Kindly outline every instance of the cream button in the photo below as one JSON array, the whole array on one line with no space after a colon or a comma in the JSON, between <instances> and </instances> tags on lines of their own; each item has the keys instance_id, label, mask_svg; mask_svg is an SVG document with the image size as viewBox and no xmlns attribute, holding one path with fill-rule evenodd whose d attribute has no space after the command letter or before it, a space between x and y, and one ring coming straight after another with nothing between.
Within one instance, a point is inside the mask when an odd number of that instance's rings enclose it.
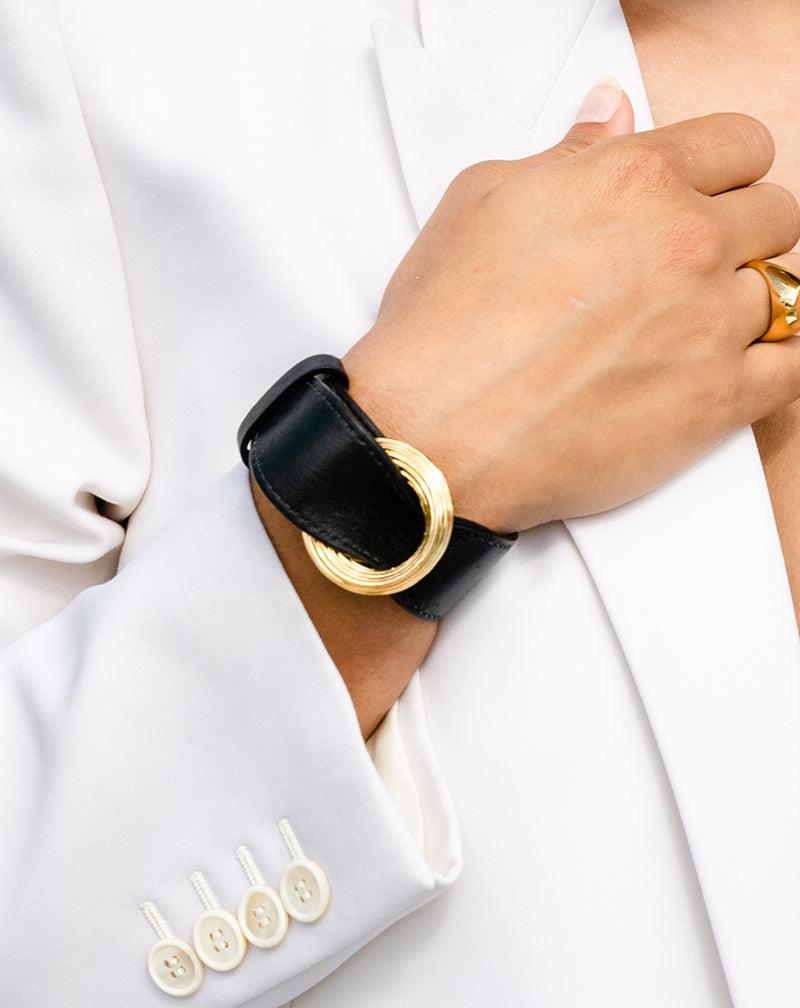
<instances>
[{"instance_id":1,"label":"cream button","mask_svg":"<svg viewBox=\"0 0 800 1008\"><path fill-rule=\"evenodd\" d=\"M265 949L274 947L281 943L288 932L289 918L276 890L267 885L256 885L248 889L241 898L238 910L239 925L248 941L258 948Z\"/></svg>"},{"instance_id":2,"label":"cream button","mask_svg":"<svg viewBox=\"0 0 800 1008\"><path fill-rule=\"evenodd\" d=\"M280 895L282 903L290 916L303 923L310 923L319 919L327 910L330 900L330 889L327 877L321 867L314 861L304 858L299 858L290 862L284 870L280 882Z\"/></svg>"},{"instance_id":3,"label":"cream button","mask_svg":"<svg viewBox=\"0 0 800 1008\"><path fill-rule=\"evenodd\" d=\"M140 905L141 911L160 939L151 949L148 955L148 970L152 980L162 991L172 996L181 997L189 996L198 990L204 979L204 969L194 949L187 943L174 937L173 933L167 922L153 901L149 900Z\"/></svg>"},{"instance_id":4,"label":"cream button","mask_svg":"<svg viewBox=\"0 0 800 1008\"><path fill-rule=\"evenodd\" d=\"M205 965L214 970L224 972L236 968L242 961L246 952L247 944L236 919L230 912L222 909L211 909L202 913L195 923L193 934L193 942L198 955Z\"/></svg>"},{"instance_id":5,"label":"cream button","mask_svg":"<svg viewBox=\"0 0 800 1008\"><path fill-rule=\"evenodd\" d=\"M148 970L153 981L159 989L167 994L177 997L189 996L197 991L203 982L204 973L203 966L191 946L187 943L175 938L169 938L157 942L152 948L148 956Z\"/></svg>"},{"instance_id":6,"label":"cream button","mask_svg":"<svg viewBox=\"0 0 800 1008\"><path fill-rule=\"evenodd\" d=\"M202 872L196 870L189 878L206 910L198 917L193 930L193 941L198 955L205 965L214 970L224 972L234 969L242 962L247 948L247 943L236 919L233 914L222 908L213 890Z\"/></svg>"}]
</instances>

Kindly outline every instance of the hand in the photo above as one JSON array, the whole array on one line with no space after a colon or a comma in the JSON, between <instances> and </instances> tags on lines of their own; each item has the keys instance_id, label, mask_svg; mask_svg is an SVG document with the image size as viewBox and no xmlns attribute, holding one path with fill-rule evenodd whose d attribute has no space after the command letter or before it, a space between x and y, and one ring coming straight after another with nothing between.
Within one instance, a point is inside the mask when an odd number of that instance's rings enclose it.
<instances>
[{"instance_id":1,"label":"hand","mask_svg":"<svg viewBox=\"0 0 800 1008\"><path fill-rule=\"evenodd\" d=\"M584 104L584 118L606 120L578 124L554 150L516 162L493 162L472 167L457 178L388 285L376 325L344 358L354 397L384 432L424 450L448 476L458 513L503 532L606 508L652 488L734 429L800 394L800 341L749 346L767 328L769 299L764 279L741 264L789 249L800 234L798 208L788 193L770 185L746 187L767 172L774 148L765 127L745 116L716 116L634 137L631 105L618 90L606 114L597 112L597 98L610 98L607 85ZM256 506L283 564L349 690L365 737L370 734L403 689L432 644L436 625L417 620L388 598L357 597L335 587L312 566L296 530L252 484Z\"/></svg>"},{"instance_id":2,"label":"hand","mask_svg":"<svg viewBox=\"0 0 800 1008\"><path fill-rule=\"evenodd\" d=\"M800 211L788 191L767 183L753 185L770 167L775 149L765 126L747 116L723 113L634 136L620 135L632 127L630 108L625 99L608 124L579 124L554 150L515 162L488 162L469 168L454 181L387 287L376 325L345 357L353 396L386 434L406 441L425 452L447 475L457 512L502 532L607 509L645 492L680 470L730 433L800 396L800 341L797 336L780 344L750 344L766 331L769 315L766 282L751 269L736 271L747 259L772 257L792 248L800 235ZM799 257L788 257L783 264L797 272Z\"/></svg>"}]
</instances>

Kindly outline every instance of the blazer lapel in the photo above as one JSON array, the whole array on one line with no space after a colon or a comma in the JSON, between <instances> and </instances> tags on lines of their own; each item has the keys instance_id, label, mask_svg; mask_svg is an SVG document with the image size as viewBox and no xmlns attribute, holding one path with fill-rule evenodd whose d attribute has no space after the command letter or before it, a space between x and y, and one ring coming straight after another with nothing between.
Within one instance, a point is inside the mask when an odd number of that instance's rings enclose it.
<instances>
[{"instance_id":1,"label":"blazer lapel","mask_svg":"<svg viewBox=\"0 0 800 1008\"><path fill-rule=\"evenodd\" d=\"M797 852L800 847L800 649L777 536L753 438L747 430L647 497L606 515L567 523L598 588L638 686L675 795L735 1005L740 1008L796 1004L800 993L800 875Z\"/></svg>"},{"instance_id":2,"label":"blazer lapel","mask_svg":"<svg viewBox=\"0 0 800 1008\"><path fill-rule=\"evenodd\" d=\"M659 743L688 838L736 1008L795 1006L800 990L800 645L772 512L752 434L747 429L649 496L608 514L566 523L603 597ZM422 0L420 19L425 48L385 20L373 26L379 66L400 161L418 222L424 223L452 177L466 165L487 158L524 156L554 144L570 125L571 116L594 81L615 73L634 101L639 129L652 125L638 65L617 0L560 4L557 23L548 4L510 1L498 20L496 4L473 0L455 6L442 0ZM497 60L501 43L509 58Z\"/></svg>"},{"instance_id":3,"label":"blazer lapel","mask_svg":"<svg viewBox=\"0 0 800 1008\"><path fill-rule=\"evenodd\" d=\"M559 72L565 57L592 6L592 0L571 0L557 4L557 16L552 4L514 0L459 0L458 5L449 0L420 0L420 21L423 44L446 67L497 106L506 110L525 126L532 127L538 118L543 102Z\"/></svg>"},{"instance_id":4,"label":"blazer lapel","mask_svg":"<svg viewBox=\"0 0 800 1008\"><path fill-rule=\"evenodd\" d=\"M395 141L404 176L418 224L422 226L432 212L452 178L467 165L492 157L518 158L533 152L530 132L510 115L491 103L468 83L446 68L425 49L389 21L379 21L373 27L377 57Z\"/></svg>"},{"instance_id":5,"label":"blazer lapel","mask_svg":"<svg viewBox=\"0 0 800 1008\"><path fill-rule=\"evenodd\" d=\"M626 655L656 737L683 822L736 1008L797 1004L800 993L800 701L800 643L771 505L753 435L748 428L653 494L607 515L567 523L598 588ZM563 108L575 107L590 78L610 72L617 74L634 102L638 128L651 128L652 122L636 58L617 0L597 0L544 106L540 122L542 136L563 133ZM607 68L611 53L618 63Z\"/></svg>"}]
</instances>

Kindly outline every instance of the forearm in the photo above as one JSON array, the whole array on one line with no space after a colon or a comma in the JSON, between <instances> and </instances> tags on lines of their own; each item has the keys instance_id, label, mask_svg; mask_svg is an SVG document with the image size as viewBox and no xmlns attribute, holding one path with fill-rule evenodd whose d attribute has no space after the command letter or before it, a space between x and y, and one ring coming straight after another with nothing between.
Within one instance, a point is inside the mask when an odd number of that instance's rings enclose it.
<instances>
[{"instance_id":1,"label":"forearm","mask_svg":"<svg viewBox=\"0 0 800 1008\"><path fill-rule=\"evenodd\" d=\"M370 598L349 593L332 584L314 567L302 543L299 530L278 512L251 479L251 487L259 516L285 569L350 693L364 738L368 737L403 690L430 647L436 632L436 624L420 620L405 611L390 598Z\"/></svg>"}]
</instances>

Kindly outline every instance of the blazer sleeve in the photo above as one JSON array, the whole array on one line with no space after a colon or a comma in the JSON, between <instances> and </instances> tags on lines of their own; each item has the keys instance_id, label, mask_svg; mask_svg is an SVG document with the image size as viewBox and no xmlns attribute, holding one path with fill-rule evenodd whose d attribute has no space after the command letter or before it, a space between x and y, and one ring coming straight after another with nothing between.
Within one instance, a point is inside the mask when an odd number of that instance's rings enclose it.
<instances>
[{"instance_id":1,"label":"blazer sleeve","mask_svg":"<svg viewBox=\"0 0 800 1008\"><path fill-rule=\"evenodd\" d=\"M233 852L244 843L273 887L291 857L276 824L288 818L306 855L323 867L332 888L328 912L315 923L292 922L285 940L272 950L249 949L242 964L230 974L208 970L192 1004L232 1007L260 995L260 1006L280 1005L321 978L379 931L435 894L456 875L459 862L457 829L413 686L399 735L408 747L426 836L421 848L361 741L350 698L273 551L253 509L244 468L239 466L188 505L118 572L126 522L147 486L150 452L144 400L121 262L110 215L49 5L33 0L27 7L5 3L0 11L0 189L4 201L0 221L0 419L0 559L4 648L0 659L0 907L11 936L0 962L2 1000L19 1008L107 1006L139 1008L170 1003L148 977L147 952L158 939L138 908L152 899L178 939L187 941L203 908L187 877L201 869L223 907L234 912L248 883Z\"/></svg>"},{"instance_id":2,"label":"blazer sleeve","mask_svg":"<svg viewBox=\"0 0 800 1008\"><path fill-rule=\"evenodd\" d=\"M0 325L0 647L62 609L82 588L109 579L116 569L126 519L135 508L148 482L150 455L142 387L122 265L108 205L52 14L36 1L28 7L10 2L0 7Z\"/></svg>"}]
</instances>

